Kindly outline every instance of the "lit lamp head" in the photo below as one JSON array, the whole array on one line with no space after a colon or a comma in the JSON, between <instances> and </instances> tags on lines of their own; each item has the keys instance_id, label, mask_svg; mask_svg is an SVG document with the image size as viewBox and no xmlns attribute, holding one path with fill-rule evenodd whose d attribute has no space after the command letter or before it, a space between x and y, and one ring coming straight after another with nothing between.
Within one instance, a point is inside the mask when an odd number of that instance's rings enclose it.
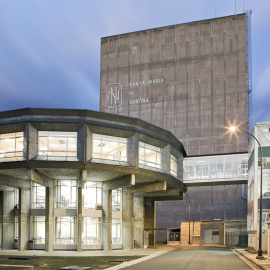
<instances>
[{"instance_id":1,"label":"lit lamp head","mask_svg":"<svg viewBox=\"0 0 270 270\"><path fill-rule=\"evenodd\" d=\"M231 132L235 132L236 130L237 129L233 126L232 126L229 128Z\"/></svg>"}]
</instances>

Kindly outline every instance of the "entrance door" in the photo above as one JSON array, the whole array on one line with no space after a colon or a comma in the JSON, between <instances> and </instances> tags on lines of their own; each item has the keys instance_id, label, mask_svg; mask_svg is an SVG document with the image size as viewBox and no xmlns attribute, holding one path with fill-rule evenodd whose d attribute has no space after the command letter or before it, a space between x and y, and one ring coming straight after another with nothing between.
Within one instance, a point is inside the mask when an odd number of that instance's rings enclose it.
<instances>
[{"instance_id":1,"label":"entrance door","mask_svg":"<svg viewBox=\"0 0 270 270\"><path fill-rule=\"evenodd\" d=\"M207 244L219 244L219 230L215 229L206 229L205 232L204 243Z\"/></svg>"}]
</instances>

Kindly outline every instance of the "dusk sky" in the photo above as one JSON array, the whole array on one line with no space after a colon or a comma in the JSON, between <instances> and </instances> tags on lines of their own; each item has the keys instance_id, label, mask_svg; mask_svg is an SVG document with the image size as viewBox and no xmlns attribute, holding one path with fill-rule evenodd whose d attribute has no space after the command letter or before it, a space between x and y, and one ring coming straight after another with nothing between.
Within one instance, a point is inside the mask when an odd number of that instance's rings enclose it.
<instances>
[{"instance_id":1,"label":"dusk sky","mask_svg":"<svg viewBox=\"0 0 270 270\"><path fill-rule=\"evenodd\" d=\"M99 110L100 66L100 43L102 37L170 25L213 18L242 13L246 10L252 10L252 32L253 108L253 123L257 122L270 121L270 0L264 0L106 0L0 0L0 111L10 110L29 107L44 108L58 108Z\"/></svg>"}]
</instances>

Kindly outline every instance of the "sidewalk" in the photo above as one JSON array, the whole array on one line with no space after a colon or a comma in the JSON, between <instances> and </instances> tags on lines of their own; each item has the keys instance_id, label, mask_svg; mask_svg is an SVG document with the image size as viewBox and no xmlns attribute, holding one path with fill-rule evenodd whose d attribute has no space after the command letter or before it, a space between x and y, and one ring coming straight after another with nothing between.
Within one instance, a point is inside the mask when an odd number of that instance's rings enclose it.
<instances>
[{"instance_id":1,"label":"sidewalk","mask_svg":"<svg viewBox=\"0 0 270 270\"><path fill-rule=\"evenodd\" d=\"M250 253L244 249L234 249L235 253L236 251L240 257L243 257L254 264L260 269L266 270L270 270L270 257L269 257L264 254L263 255L265 259L266 260L262 260L256 259L257 254L254 254Z\"/></svg>"},{"instance_id":2,"label":"sidewalk","mask_svg":"<svg viewBox=\"0 0 270 270\"><path fill-rule=\"evenodd\" d=\"M55 251L47 252L43 250L27 250L23 251L13 250L1 250L0 248L0 255L17 256L52 256L52 257L56 256L65 257L65 256L70 257L80 257L95 256L93 257L100 256L147 256L152 255L158 253L162 252L160 251L170 250L170 248L165 246L163 247L153 248L149 249L145 249L123 250L113 250L109 251L97 250L81 251L83 252L73 251Z\"/></svg>"}]
</instances>

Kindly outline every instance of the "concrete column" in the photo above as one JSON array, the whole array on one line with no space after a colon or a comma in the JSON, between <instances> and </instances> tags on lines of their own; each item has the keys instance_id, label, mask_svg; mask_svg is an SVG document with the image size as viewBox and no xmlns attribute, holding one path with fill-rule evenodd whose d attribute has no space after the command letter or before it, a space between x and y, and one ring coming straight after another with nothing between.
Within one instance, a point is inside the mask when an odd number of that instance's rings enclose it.
<instances>
[{"instance_id":1,"label":"concrete column","mask_svg":"<svg viewBox=\"0 0 270 270\"><path fill-rule=\"evenodd\" d=\"M24 131L25 138L27 138L24 141L24 149L26 149L25 158L29 160L33 159L33 158L37 157L38 153L38 133L37 129L32 126L32 125L28 123Z\"/></svg>"},{"instance_id":2,"label":"concrete column","mask_svg":"<svg viewBox=\"0 0 270 270\"><path fill-rule=\"evenodd\" d=\"M14 208L15 204L15 196L14 191L3 191L2 195L0 199L1 199L0 203L2 206L1 213L2 211L2 231L1 229L2 235L1 234L2 242L2 249L12 249L14 244L15 234L15 212Z\"/></svg>"},{"instance_id":3,"label":"concrete column","mask_svg":"<svg viewBox=\"0 0 270 270\"><path fill-rule=\"evenodd\" d=\"M30 239L30 189L19 189L19 222L18 243L18 250L20 251L27 250L28 248L28 242Z\"/></svg>"},{"instance_id":4,"label":"concrete column","mask_svg":"<svg viewBox=\"0 0 270 270\"><path fill-rule=\"evenodd\" d=\"M133 193L129 192L123 190L122 195L122 232L123 238L122 236L123 249L126 250L132 250L133 248L133 239L134 221L133 210L134 200L133 196L134 197Z\"/></svg>"},{"instance_id":5,"label":"concrete column","mask_svg":"<svg viewBox=\"0 0 270 270\"><path fill-rule=\"evenodd\" d=\"M155 203L153 199L146 198L144 202L144 211L145 215L144 224L144 228L148 230L149 232L149 244L150 246L154 246L154 233L155 217Z\"/></svg>"},{"instance_id":6,"label":"concrete column","mask_svg":"<svg viewBox=\"0 0 270 270\"><path fill-rule=\"evenodd\" d=\"M165 171L166 173L170 174L170 156L171 152L170 149L170 145L168 145L163 148L162 147L161 158L161 169Z\"/></svg>"},{"instance_id":7,"label":"concrete column","mask_svg":"<svg viewBox=\"0 0 270 270\"><path fill-rule=\"evenodd\" d=\"M112 249L112 191L105 188L103 188L103 200L102 207L103 205L102 220L102 236L103 250L108 251Z\"/></svg>"},{"instance_id":8,"label":"concrete column","mask_svg":"<svg viewBox=\"0 0 270 270\"><path fill-rule=\"evenodd\" d=\"M177 174L178 180L179 178L182 182L183 180L183 156L182 154L179 158L178 156L177 163Z\"/></svg>"},{"instance_id":9,"label":"concrete column","mask_svg":"<svg viewBox=\"0 0 270 270\"><path fill-rule=\"evenodd\" d=\"M78 187L78 212L77 216L78 228L78 236L77 247L77 251L81 252L82 250L82 228L83 224L82 217L82 188L80 187Z\"/></svg>"},{"instance_id":10,"label":"concrete column","mask_svg":"<svg viewBox=\"0 0 270 270\"><path fill-rule=\"evenodd\" d=\"M54 218L53 214L54 204L54 191L52 187L46 187L46 209L45 228L45 251L51 251L53 250L54 236L54 230L53 232L54 225L54 221L53 223Z\"/></svg>"},{"instance_id":11,"label":"concrete column","mask_svg":"<svg viewBox=\"0 0 270 270\"><path fill-rule=\"evenodd\" d=\"M144 246L144 197L134 196L134 208L133 206L134 212L134 229L133 240L135 240L135 248L142 249Z\"/></svg>"},{"instance_id":12,"label":"concrete column","mask_svg":"<svg viewBox=\"0 0 270 270\"><path fill-rule=\"evenodd\" d=\"M129 138L128 137L127 150L127 161L133 166L137 168L138 166L138 155L139 141L139 137L137 133L135 134Z\"/></svg>"},{"instance_id":13,"label":"concrete column","mask_svg":"<svg viewBox=\"0 0 270 270\"><path fill-rule=\"evenodd\" d=\"M77 155L79 160L83 161L87 161L91 159L92 157L92 133L87 125L85 125L78 131L77 150Z\"/></svg>"}]
</instances>

